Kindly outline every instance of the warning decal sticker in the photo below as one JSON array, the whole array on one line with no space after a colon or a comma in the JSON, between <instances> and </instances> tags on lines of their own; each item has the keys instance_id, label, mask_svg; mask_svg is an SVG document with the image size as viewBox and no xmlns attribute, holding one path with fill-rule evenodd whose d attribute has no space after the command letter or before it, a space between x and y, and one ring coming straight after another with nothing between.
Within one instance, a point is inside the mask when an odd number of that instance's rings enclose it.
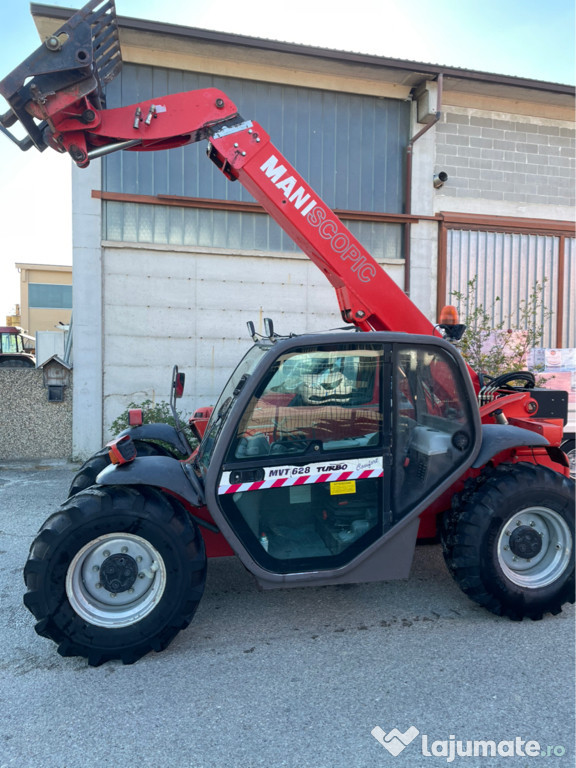
<instances>
[{"instance_id":1,"label":"warning decal sticker","mask_svg":"<svg viewBox=\"0 0 576 768\"><path fill-rule=\"evenodd\" d=\"M369 458L343 460L335 462L320 462L298 466L292 465L269 467L264 468L265 476L263 480L243 483L231 483L231 476L237 472L223 471L218 491L219 495L298 485L305 485L319 483L330 483L379 477L383 476L383 464L382 457L371 457Z\"/></svg>"}]
</instances>

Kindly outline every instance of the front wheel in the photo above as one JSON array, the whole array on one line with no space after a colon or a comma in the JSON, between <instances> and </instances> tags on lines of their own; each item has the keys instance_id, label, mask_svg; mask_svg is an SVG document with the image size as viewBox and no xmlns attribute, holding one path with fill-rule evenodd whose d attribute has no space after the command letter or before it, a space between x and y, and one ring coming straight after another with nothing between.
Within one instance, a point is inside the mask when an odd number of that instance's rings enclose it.
<instances>
[{"instance_id":1,"label":"front wheel","mask_svg":"<svg viewBox=\"0 0 576 768\"><path fill-rule=\"evenodd\" d=\"M574 603L574 482L547 468L530 464L501 465L476 481L470 481L469 487L454 500L453 509L444 522L443 537L444 556L449 569L460 587L470 598L494 613L519 620L525 617L540 619L546 613L558 614L565 603Z\"/></svg>"},{"instance_id":2,"label":"front wheel","mask_svg":"<svg viewBox=\"0 0 576 768\"><path fill-rule=\"evenodd\" d=\"M194 522L180 504L155 489L109 486L83 491L70 499L46 521L33 544L23 572L28 591L23 600L37 620L36 633L55 641L62 656L84 656L93 667L115 658L129 664L152 650L160 651L166 648L178 632L191 622L203 592L206 573L206 559L203 540Z\"/></svg>"}]
</instances>

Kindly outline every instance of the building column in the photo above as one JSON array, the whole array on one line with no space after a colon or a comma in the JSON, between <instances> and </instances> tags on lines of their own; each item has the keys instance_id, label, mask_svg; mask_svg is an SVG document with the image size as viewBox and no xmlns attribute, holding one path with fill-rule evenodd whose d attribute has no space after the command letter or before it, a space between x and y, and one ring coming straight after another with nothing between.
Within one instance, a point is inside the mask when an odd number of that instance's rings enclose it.
<instances>
[{"instance_id":1,"label":"building column","mask_svg":"<svg viewBox=\"0 0 576 768\"><path fill-rule=\"evenodd\" d=\"M101 235L102 230L101 213L101 201L91 197L91 189L101 189L101 160L90 162L88 169L72 168L73 291L73 364L74 368L73 385L73 459L86 459L102 447L103 379L103 316L102 289L103 285Z\"/></svg>"},{"instance_id":2,"label":"building column","mask_svg":"<svg viewBox=\"0 0 576 768\"><path fill-rule=\"evenodd\" d=\"M438 224L433 221L421 221L411 226L410 298L432 322L436 322L437 246L438 248ZM435 160L436 126L433 126L413 144L412 171L412 188L411 211L414 215L433 216L435 212L435 190L433 184ZM423 123L418 123L412 118L413 136L423 127Z\"/></svg>"}]
</instances>

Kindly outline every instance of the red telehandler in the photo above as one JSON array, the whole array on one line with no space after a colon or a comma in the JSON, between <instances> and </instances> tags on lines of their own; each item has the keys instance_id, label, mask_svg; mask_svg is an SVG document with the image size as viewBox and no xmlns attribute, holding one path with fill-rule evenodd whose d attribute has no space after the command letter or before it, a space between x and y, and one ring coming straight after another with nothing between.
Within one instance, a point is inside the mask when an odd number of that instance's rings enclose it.
<instances>
[{"instance_id":1,"label":"red telehandler","mask_svg":"<svg viewBox=\"0 0 576 768\"><path fill-rule=\"evenodd\" d=\"M403 579L409 575L416 539L440 532L446 564L461 588L473 600L499 616L538 619L574 600L574 486L561 445L563 414L550 411L530 379L524 387L513 387L514 376L483 387L479 376L467 367L456 348L411 302L277 150L260 124L242 118L229 98L215 88L175 94L116 109L104 109L103 89L121 65L113 0L92 0L0 84L11 109L0 119L5 133L18 120L28 133L19 145L67 152L79 167L114 150L155 151L206 139L209 157L228 178L245 186L333 284L348 331L280 337L268 321L263 337L249 324L253 342L221 393L197 451L185 462L168 456L138 457L130 434L108 445L112 464L98 475L97 484L70 497L44 524L32 545L24 573L27 589L24 602L37 619L36 632L55 641L61 654L85 656L93 666L114 658L130 664L151 650L161 651L191 622L204 589L207 556L236 555L264 589Z\"/></svg>"}]
</instances>

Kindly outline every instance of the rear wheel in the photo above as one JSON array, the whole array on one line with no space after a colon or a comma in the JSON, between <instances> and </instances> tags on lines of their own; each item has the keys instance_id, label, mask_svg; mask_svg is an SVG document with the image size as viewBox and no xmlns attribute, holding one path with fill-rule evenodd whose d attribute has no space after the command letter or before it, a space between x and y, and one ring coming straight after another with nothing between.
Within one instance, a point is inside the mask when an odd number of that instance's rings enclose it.
<instances>
[{"instance_id":1,"label":"rear wheel","mask_svg":"<svg viewBox=\"0 0 576 768\"><path fill-rule=\"evenodd\" d=\"M574 482L547 468L529 464L502 465L469 484L463 493L455 498L453 509L443 523L443 546L446 563L459 586L470 598L494 613L519 620L525 617L540 619L546 613L559 613L565 603L574 603Z\"/></svg>"},{"instance_id":2,"label":"rear wheel","mask_svg":"<svg viewBox=\"0 0 576 768\"><path fill-rule=\"evenodd\" d=\"M37 619L36 632L56 642L61 656L84 656L92 666L116 659L130 664L152 650L160 651L166 648L179 631L187 626L193 618L204 589L206 570L206 559L203 541L196 525L181 505L155 489L110 486L86 490L69 499L43 526L32 546L24 574L28 591L23 601Z\"/></svg>"},{"instance_id":3,"label":"rear wheel","mask_svg":"<svg viewBox=\"0 0 576 768\"><path fill-rule=\"evenodd\" d=\"M70 497L95 484L97 475L106 468L111 462L107 448L103 448L86 461L74 477L71 484L68 495ZM147 442L140 440L134 440L137 456L154 456L158 455L163 456L168 455L165 449L155 443Z\"/></svg>"}]
</instances>

